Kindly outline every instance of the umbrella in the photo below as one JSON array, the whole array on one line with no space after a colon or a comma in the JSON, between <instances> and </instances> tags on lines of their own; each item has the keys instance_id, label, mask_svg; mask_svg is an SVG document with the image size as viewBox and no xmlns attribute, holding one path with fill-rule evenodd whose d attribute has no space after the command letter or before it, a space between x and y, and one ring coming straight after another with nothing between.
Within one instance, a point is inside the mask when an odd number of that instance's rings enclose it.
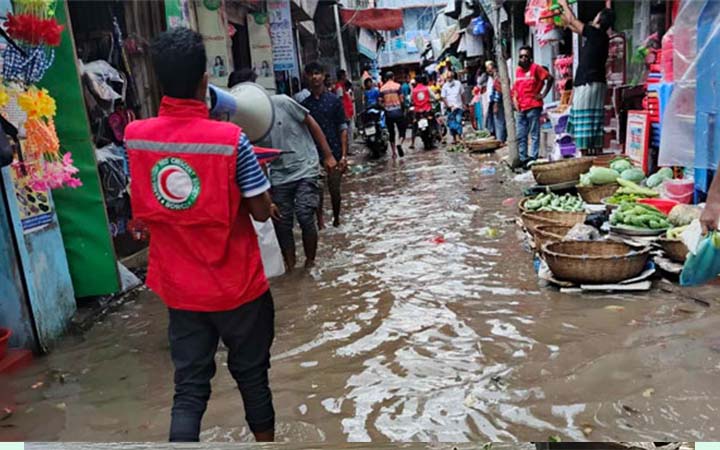
<instances>
[{"instance_id":1,"label":"umbrella","mask_svg":"<svg viewBox=\"0 0 720 450\"><path fill-rule=\"evenodd\" d=\"M258 146L252 146L257 159L260 164L266 164L271 162L281 156L283 150L262 147Z\"/></svg>"}]
</instances>

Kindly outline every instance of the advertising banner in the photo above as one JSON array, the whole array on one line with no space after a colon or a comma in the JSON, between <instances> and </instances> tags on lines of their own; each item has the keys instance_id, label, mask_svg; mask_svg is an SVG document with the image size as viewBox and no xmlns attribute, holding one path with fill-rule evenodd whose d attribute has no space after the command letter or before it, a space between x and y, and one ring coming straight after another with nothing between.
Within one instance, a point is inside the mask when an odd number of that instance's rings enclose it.
<instances>
[{"instance_id":1,"label":"advertising banner","mask_svg":"<svg viewBox=\"0 0 720 450\"><path fill-rule=\"evenodd\" d=\"M263 13L248 14L247 20L251 59L252 66L255 72L258 76L257 83L261 85L271 93L275 93L275 84L274 73L272 68L273 56L272 45L268 20L268 15Z\"/></svg>"},{"instance_id":2,"label":"advertising banner","mask_svg":"<svg viewBox=\"0 0 720 450\"><path fill-rule=\"evenodd\" d=\"M267 5L269 18L274 71L279 72L290 71L294 76L298 76L297 59L296 57L290 5L289 0L269 0Z\"/></svg>"},{"instance_id":3,"label":"advertising banner","mask_svg":"<svg viewBox=\"0 0 720 450\"><path fill-rule=\"evenodd\" d=\"M233 71L233 67L232 58L229 51L228 26L223 10L219 2L204 2L197 3L196 9L198 24L198 31L202 35L208 59L208 72L210 76L210 83L220 87L226 87L229 74Z\"/></svg>"}]
</instances>

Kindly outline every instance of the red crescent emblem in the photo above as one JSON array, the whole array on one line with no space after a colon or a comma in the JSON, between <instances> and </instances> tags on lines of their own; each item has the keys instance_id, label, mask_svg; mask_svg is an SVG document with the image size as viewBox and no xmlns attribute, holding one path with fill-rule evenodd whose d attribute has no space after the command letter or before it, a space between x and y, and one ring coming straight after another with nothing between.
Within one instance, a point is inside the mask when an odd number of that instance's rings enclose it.
<instances>
[{"instance_id":1,"label":"red crescent emblem","mask_svg":"<svg viewBox=\"0 0 720 450\"><path fill-rule=\"evenodd\" d=\"M165 195L174 201L178 201L178 202L183 200L183 198L178 196L174 194L168 189L167 182L168 177L174 173L181 171L178 168L174 167L162 172L160 176L160 186Z\"/></svg>"}]
</instances>

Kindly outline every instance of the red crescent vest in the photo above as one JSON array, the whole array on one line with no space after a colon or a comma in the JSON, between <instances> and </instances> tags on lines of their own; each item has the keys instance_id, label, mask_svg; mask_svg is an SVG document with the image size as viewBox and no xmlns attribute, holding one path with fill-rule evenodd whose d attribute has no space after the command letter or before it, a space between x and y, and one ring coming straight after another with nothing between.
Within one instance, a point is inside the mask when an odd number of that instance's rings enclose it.
<instances>
[{"instance_id":1,"label":"red crescent vest","mask_svg":"<svg viewBox=\"0 0 720 450\"><path fill-rule=\"evenodd\" d=\"M237 150L241 129L234 124L210 120L206 105L199 101L163 97L159 117L131 122L125 132L131 179L131 199L133 216L147 223L150 233L149 264L146 283L170 308L206 312L231 310L258 298L269 289L262 263L256 234L248 212L241 204L241 192L236 181Z\"/></svg>"}]
</instances>

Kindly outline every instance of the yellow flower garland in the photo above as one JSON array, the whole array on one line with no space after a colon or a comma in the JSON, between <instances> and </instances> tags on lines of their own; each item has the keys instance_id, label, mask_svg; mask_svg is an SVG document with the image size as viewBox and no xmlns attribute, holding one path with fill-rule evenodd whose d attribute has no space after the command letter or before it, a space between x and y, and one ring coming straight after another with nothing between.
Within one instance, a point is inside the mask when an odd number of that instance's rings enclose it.
<instances>
[{"instance_id":1,"label":"yellow flower garland","mask_svg":"<svg viewBox=\"0 0 720 450\"><path fill-rule=\"evenodd\" d=\"M50 119L56 115L56 105L55 100L51 97L46 89L39 89L33 86L25 92L18 94L18 104L27 114L29 119L34 119L41 118Z\"/></svg>"},{"instance_id":2,"label":"yellow flower garland","mask_svg":"<svg viewBox=\"0 0 720 450\"><path fill-rule=\"evenodd\" d=\"M0 108L1 108L7 105L10 99L10 97L5 86L1 85L0 86Z\"/></svg>"}]
</instances>

